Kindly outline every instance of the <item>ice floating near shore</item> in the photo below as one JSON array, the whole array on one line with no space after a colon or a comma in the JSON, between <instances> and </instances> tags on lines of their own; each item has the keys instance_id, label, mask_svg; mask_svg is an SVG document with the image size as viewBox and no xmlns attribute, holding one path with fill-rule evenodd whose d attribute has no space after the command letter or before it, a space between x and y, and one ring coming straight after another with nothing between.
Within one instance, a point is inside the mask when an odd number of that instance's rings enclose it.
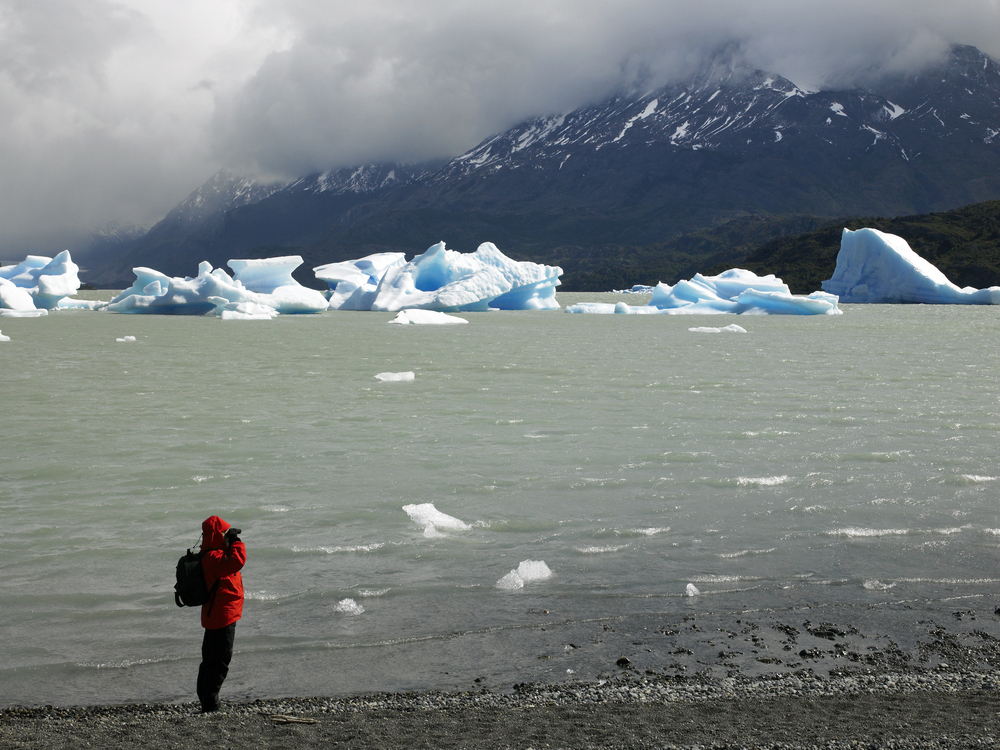
<instances>
[{"instance_id":1,"label":"ice floating near shore","mask_svg":"<svg viewBox=\"0 0 1000 750\"><path fill-rule=\"evenodd\" d=\"M135 342L136 340L135 336L127 335L128 336L120 337L116 338L116 342Z\"/></svg>"},{"instance_id":2,"label":"ice floating near shore","mask_svg":"<svg viewBox=\"0 0 1000 750\"><path fill-rule=\"evenodd\" d=\"M404 372L384 372L376 374L375 378L383 382L401 382L412 381L416 378L414 372L410 371Z\"/></svg>"},{"instance_id":3,"label":"ice floating near shore","mask_svg":"<svg viewBox=\"0 0 1000 750\"><path fill-rule=\"evenodd\" d=\"M359 615L365 612L364 607L360 605L352 598L345 598L339 602L334 607L334 611L354 615Z\"/></svg>"},{"instance_id":4,"label":"ice floating near shore","mask_svg":"<svg viewBox=\"0 0 1000 750\"><path fill-rule=\"evenodd\" d=\"M0 332L0 342L6 342L10 341L10 337L2 334L2 332Z\"/></svg>"},{"instance_id":5,"label":"ice floating near shore","mask_svg":"<svg viewBox=\"0 0 1000 750\"><path fill-rule=\"evenodd\" d=\"M320 266L314 269L316 276L330 284L330 310L367 310L393 312L409 309L430 310L444 312L500 310L558 310L555 294L562 268L511 260L491 243L482 243L474 253L461 253L447 249L441 241L407 263L400 253L375 254L358 260Z\"/></svg>"},{"instance_id":6,"label":"ice floating near shore","mask_svg":"<svg viewBox=\"0 0 1000 750\"><path fill-rule=\"evenodd\" d=\"M113 312L176 315L202 315L213 313L227 319L264 319L279 314L315 313L327 309L327 302L321 292L301 286L290 275L303 261L299 255L256 260L231 260L227 263L236 272L234 277L204 261L199 265L197 277L170 277L152 269L139 267L132 270L137 275L134 284L111 300L106 309Z\"/></svg>"},{"instance_id":7,"label":"ice floating near shore","mask_svg":"<svg viewBox=\"0 0 1000 750\"><path fill-rule=\"evenodd\" d=\"M13 311L26 312L56 308L62 299L70 296L78 291L81 285L78 275L79 268L72 260L68 250L64 250L53 258L30 255L17 265L0 268L0 308Z\"/></svg>"},{"instance_id":8,"label":"ice floating near shore","mask_svg":"<svg viewBox=\"0 0 1000 750\"><path fill-rule=\"evenodd\" d=\"M700 596L701 591L692 583L688 583L686 587L686 595L690 597Z\"/></svg>"},{"instance_id":9,"label":"ice floating near shore","mask_svg":"<svg viewBox=\"0 0 1000 750\"><path fill-rule=\"evenodd\" d=\"M427 310L405 309L400 311L393 320L389 321L390 324L409 325L444 325L467 324L468 320L444 313L440 312Z\"/></svg>"},{"instance_id":10,"label":"ice floating near shore","mask_svg":"<svg viewBox=\"0 0 1000 750\"><path fill-rule=\"evenodd\" d=\"M661 283L656 286L649 304L640 306L631 306L624 303L580 303L566 307L567 313L616 314L739 314L840 315L837 296L823 292L815 292L807 296L792 295L787 285L772 275L762 277L743 269L731 269L716 276L707 277L697 274L691 280L683 280L672 286Z\"/></svg>"},{"instance_id":11,"label":"ice floating near shore","mask_svg":"<svg viewBox=\"0 0 1000 750\"><path fill-rule=\"evenodd\" d=\"M432 503L403 505L402 510L407 513L413 522L424 527L424 536L431 538L443 536L438 529L450 531L466 531L470 529L469 525L458 519L438 511Z\"/></svg>"},{"instance_id":12,"label":"ice floating near shore","mask_svg":"<svg viewBox=\"0 0 1000 750\"><path fill-rule=\"evenodd\" d=\"M841 302L852 303L980 304L985 305L1000 304L1000 287L996 286L978 290L972 287L960 288L949 280L938 268L912 250L903 238L868 228L852 231L845 228L842 233L841 245L833 278L822 282L823 289L839 296Z\"/></svg>"},{"instance_id":13,"label":"ice floating near shore","mask_svg":"<svg viewBox=\"0 0 1000 750\"><path fill-rule=\"evenodd\" d=\"M526 583L549 579L553 574L544 561L525 560L520 563L517 569L514 569L497 581L495 588L507 590L522 589Z\"/></svg>"}]
</instances>

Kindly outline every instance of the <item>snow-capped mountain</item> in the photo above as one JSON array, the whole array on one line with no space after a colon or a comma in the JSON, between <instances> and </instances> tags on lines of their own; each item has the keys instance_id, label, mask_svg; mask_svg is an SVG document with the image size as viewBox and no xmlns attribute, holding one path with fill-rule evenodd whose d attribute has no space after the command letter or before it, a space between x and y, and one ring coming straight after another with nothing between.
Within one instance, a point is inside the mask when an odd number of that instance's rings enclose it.
<instances>
[{"instance_id":1,"label":"snow-capped mountain","mask_svg":"<svg viewBox=\"0 0 1000 750\"><path fill-rule=\"evenodd\" d=\"M833 217L855 215L893 216L943 210L1000 197L1000 66L974 47L953 47L946 59L918 74L878 80L861 89L808 91L777 74L741 67L729 59L716 60L693 80L585 106L567 113L537 118L495 135L440 167L388 165L347 168L302 178L287 185L262 185L221 173L193 193L148 234L117 266L150 265L172 274L189 274L203 258L219 266L229 258L296 252L314 266L384 250L419 252L440 239L466 251L489 239L517 258L561 263L572 278L574 257L601 264L609 247L652 248L673 237L746 215Z\"/></svg>"}]
</instances>

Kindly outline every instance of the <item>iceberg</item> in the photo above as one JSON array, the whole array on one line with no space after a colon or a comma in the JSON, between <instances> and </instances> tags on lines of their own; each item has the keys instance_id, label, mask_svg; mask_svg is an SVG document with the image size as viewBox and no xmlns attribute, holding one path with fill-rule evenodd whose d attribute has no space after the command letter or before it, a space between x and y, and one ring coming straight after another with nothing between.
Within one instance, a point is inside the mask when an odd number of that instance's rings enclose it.
<instances>
[{"instance_id":1,"label":"iceberg","mask_svg":"<svg viewBox=\"0 0 1000 750\"><path fill-rule=\"evenodd\" d=\"M2 334L2 332L0 332L0 342L8 342L10 341L10 337Z\"/></svg>"},{"instance_id":2,"label":"iceberg","mask_svg":"<svg viewBox=\"0 0 1000 750\"><path fill-rule=\"evenodd\" d=\"M56 308L62 299L76 293L82 285L78 276L79 267L73 262L69 250L64 250L53 258L30 255L17 265L0 268L0 308L18 311L45 310ZM20 291L14 292L11 287Z\"/></svg>"},{"instance_id":3,"label":"iceberg","mask_svg":"<svg viewBox=\"0 0 1000 750\"><path fill-rule=\"evenodd\" d=\"M405 310L421 310L445 312L500 310L553 310L559 307L555 299L555 289L560 283L561 268L507 258L493 243L482 243L474 253L462 253L448 249L442 241L407 263L402 253L380 253L356 260L316 267L313 272L330 286L330 310L368 310L390 312Z\"/></svg>"},{"instance_id":4,"label":"iceberg","mask_svg":"<svg viewBox=\"0 0 1000 750\"><path fill-rule=\"evenodd\" d=\"M792 295L787 285L773 275L761 276L745 269L730 269L716 276L697 274L689 280L682 280L673 286L661 283L654 288L651 300L647 305L631 306L625 303L579 303L566 307L568 313L613 314L741 314L840 315L837 296L824 292L815 292L807 296Z\"/></svg>"},{"instance_id":5,"label":"iceberg","mask_svg":"<svg viewBox=\"0 0 1000 750\"><path fill-rule=\"evenodd\" d=\"M379 285L387 270L406 264L404 253L387 252L370 255L360 259L318 266L313 269L317 278L328 283L329 289L329 308L333 310L371 310L377 294Z\"/></svg>"},{"instance_id":6,"label":"iceberg","mask_svg":"<svg viewBox=\"0 0 1000 750\"><path fill-rule=\"evenodd\" d=\"M200 263L197 277L170 277L152 269L140 267L132 269L137 278L132 286L113 298L105 309L113 312L126 313L178 315L197 315L214 314L226 319L266 319L278 314L315 313L327 309L327 301L321 292L303 287L290 275L303 261L299 255L255 260L231 260L227 263L235 271L235 279L221 269L215 269L206 261Z\"/></svg>"},{"instance_id":7,"label":"iceberg","mask_svg":"<svg viewBox=\"0 0 1000 750\"><path fill-rule=\"evenodd\" d=\"M837 295L845 303L981 304L990 305L1000 304L1000 287L995 286L978 290L971 287L960 288L949 280L938 268L912 250L903 238L871 228L864 228L854 231L845 228L842 233L841 245L833 278L822 282L823 290Z\"/></svg>"}]
</instances>

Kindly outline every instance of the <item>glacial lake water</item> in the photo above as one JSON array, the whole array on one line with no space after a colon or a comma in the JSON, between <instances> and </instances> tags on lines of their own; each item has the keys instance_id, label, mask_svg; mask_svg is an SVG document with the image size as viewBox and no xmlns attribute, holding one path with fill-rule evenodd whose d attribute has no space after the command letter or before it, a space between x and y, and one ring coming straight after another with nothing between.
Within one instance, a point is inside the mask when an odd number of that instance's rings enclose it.
<instances>
[{"instance_id":1,"label":"glacial lake water","mask_svg":"<svg viewBox=\"0 0 1000 750\"><path fill-rule=\"evenodd\" d=\"M792 607L832 601L860 605L905 600L946 609L964 601L991 602L999 585L1000 309L985 307L844 305L842 316L600 316L534 312L470 313L464 326L394 327L389 313L331 313L254 322L66 311L35 319L0 319L0 372L0 705L192 700L201 636L197 610L176 608L171 592L177 557L197 540L202 519L214 513L245 530L247 600L225 698L347 694L420 688L469 689L476 677L496 688L524 679L593 678L597 667L584 661L539 660L532 632L618 618ZM523 561L543 561L553 575L515 590L497 589L497 582ZM425 530L402 507L428 503L469 528ZM688 328L735 323L747 334L692 333ZM416 375L410 382L379 382L376 373L407 371ZM561 304L622 296L560 293Z\"/></svg>"}]
</instances>

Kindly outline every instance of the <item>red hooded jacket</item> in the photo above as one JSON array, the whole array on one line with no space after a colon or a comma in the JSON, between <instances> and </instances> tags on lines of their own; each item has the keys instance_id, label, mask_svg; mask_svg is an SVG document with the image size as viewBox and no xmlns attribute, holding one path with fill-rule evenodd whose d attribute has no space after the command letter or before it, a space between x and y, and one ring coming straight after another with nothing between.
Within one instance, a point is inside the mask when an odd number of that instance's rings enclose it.
<instances>
[{"instance_id":1,"label":"red hooded jacket","mask_svg":"<svg viewBox=\"0 0 1000 750\"><path fill-rule=\"evenodd\" d=\"M246 561L246 549L243 541L236 541L227 548L224 539L225 532L230 528L230 524L217 516L211 516L202 523L203 532L202 549L205 553L201 560L202 567L207 587L210 592L218 580L218 587L213 598L202 606L201 619L202 626L207 629L216 629L225 627L239 620L242 614L244 591L240 572Z\"/></svg>"}]
</instances>

